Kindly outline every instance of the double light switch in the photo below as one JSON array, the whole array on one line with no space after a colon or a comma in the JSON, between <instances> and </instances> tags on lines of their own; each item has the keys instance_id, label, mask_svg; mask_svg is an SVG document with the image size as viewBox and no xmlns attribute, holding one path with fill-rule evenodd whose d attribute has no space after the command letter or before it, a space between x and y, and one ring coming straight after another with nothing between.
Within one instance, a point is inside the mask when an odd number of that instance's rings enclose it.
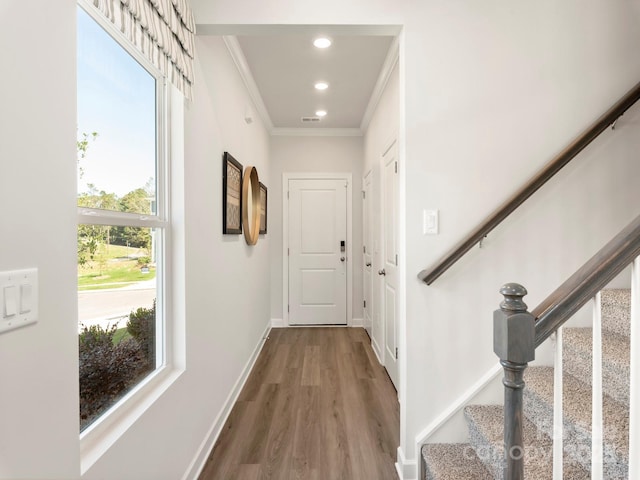
<instances>
[{"instance_id":1,"label":"double light switch","mask_svg":"<svg viewBox=\"0 0 640 480\"><path fill-rule=\"evenodd\" d=\"M0 333L37 322L38 312L37 292L38 286L38 276L37 269L29 269L16 271L0 272L0 304L1 308L0 327Z\"/></svg>"}]
</instances>

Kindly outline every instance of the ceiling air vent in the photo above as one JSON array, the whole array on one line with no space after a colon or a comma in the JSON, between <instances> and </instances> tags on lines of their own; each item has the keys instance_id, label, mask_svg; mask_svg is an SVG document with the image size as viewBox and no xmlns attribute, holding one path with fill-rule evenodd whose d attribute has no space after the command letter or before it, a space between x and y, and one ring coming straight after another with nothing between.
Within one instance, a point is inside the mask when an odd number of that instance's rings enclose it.
<instances>
[{"instance_id":1,"label":"ceiling air vent","mask_svg":"<svg viewBox=\"0 0 640 480\"><path fill-rule=\"evenodd\" d=\"M312 116L308 117L302 117L301 120L302 123L318 122L321 120L320 117L315 116Z\"/></svg>"}]
</instances>

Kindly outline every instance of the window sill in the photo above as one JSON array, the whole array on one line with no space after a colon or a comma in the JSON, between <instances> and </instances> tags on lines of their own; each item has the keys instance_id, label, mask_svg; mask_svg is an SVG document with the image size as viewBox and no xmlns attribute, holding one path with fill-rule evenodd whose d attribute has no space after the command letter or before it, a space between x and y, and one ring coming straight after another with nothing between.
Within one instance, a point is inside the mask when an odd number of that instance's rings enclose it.
<instances>
[{"instance_id":1,"label":"window sill","mask_svg":"<svg viewBox=\"0 0 640 480\"><path fill-rule=\"evenodd\" d=\"M84 475L104 454L171 386L182 374L185 370L165 366L158 369L134 388L109 410L80 434L80 458L81 474Z\"/></svg>"}]
</instances>

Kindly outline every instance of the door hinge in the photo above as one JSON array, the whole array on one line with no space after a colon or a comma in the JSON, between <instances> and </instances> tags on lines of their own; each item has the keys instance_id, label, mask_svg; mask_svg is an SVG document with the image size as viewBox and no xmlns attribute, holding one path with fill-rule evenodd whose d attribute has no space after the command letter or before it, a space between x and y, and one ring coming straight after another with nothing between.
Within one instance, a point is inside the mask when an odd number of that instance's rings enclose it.
<instances>
[{"instance_id":1,"label":"door hinge","mask_svg":"<svg viewBox=\"0 0 640 480\"><path fill-rule=\"evenodd\" d=\"M398 171L398 164L396 160L395 165L395 172L397 175Z\"/></svg>"},{"instance_id":2,"label":"door hinge","mask_svg":"<svg viewBox=\"0 0 640 480\"><path fill-rule=\"evenodd\" d=\"M287 308L287 311L290 312L290 306L288 304Z\"/></svg>"},{"instance_id":3,"label":"door hinge","mask_svg":"<svg viewBox=\"0 0 640 480\"><path fill-rule=\"evenodd\" d=\"M364 307L365 309L366 307L366 300L363 301Z\"/></svg>"},{"instance_id":4,"label":"door hinge","mask_svg":"<svg viewBox=\"0 0 640 480\"><path fill-rule=\"evenodd\" d=\"M362 191L362 198L365 199L366 197L366 192L364 191Z\"/></svg>"},{"instance_id":5,"label":"door hinge","mask_svg":"<svg viewBox=\"0 0 640 480\"><path fill-rule=\"evenodd\" d=\"M366 253L366 246L363 246L363 253L367 254Z\"/></svg>"},{"instance_id":6,"label":"door hinge","mask_svg":"<svg viewBox=\"0 0 640 480\"><path fill-rule=\"evenodd\" d=\"M396 253L395 258L395 265L398 266L398 256Z\"/></svg>"},{"instance_id":7,"label":"door hinge","mask_svg":"<svg viewBox=\"0 0 640 480\"><path fill-rule=\"evenodd\" d=\"M398 349L396 346L395 353L395 358L398 359Z\"/></svg>"},{"instance_id":8,"label":"door hinge","mask_svg":"<svg viewBox=\"0 0 640 480\"><path fill-rule=\"evenodd\" d=\"M290 250L291 249L287 248L287 255L290 256Z\"/></svg>"},{"instance_id":9,"label":"door hinge","mask_svg":"<svg viewBox=\"0 0 640 480\"><path fill-rule=\"evenodd\" d=\"M290 192L288 190L287 193L287 199L289 199Z\"/></svg>"}]
</instances>

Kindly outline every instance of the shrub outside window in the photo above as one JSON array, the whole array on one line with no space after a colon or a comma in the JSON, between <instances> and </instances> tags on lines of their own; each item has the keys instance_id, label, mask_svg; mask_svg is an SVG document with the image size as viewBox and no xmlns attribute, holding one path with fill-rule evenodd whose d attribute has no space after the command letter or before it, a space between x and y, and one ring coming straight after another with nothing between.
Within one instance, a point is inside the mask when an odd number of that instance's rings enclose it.
<instances>
[{"instance_id":1,"label":"shrub outside window","mask_svg":"<svg viewBox=\"0 0 640 480\"><path fill-rule=\"evenodd\" d=\"M154 372L165 365L166 257L169 230L166 146L166 84L161 74L137 53L111 35L85 10L78 6L78 32L77 97L78 119L78 269L80 429L84 430L108 411Z\"/></svg>"}]
</instances>

